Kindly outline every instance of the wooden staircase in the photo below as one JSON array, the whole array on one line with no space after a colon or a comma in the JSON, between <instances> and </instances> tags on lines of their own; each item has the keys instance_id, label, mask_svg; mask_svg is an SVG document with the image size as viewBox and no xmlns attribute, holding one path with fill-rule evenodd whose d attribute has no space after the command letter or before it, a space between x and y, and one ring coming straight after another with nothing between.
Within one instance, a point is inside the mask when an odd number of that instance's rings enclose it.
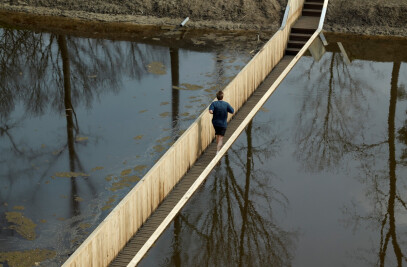
<instances>
[{"instance_id":1,"label":"wooden staircase","mask_svg":"<svg viewBox=\"0 0 407 267\"><path fill-rule=\"evenodd\" d=\"M307 0L304 4L302 12L302 16L298 19L297 23L291 28L291 32L289 37L289 41L286 50L286 55L296 55L309 39L318 27L319 20L321 16L324 0Z\"/></svg>"},{"instance_id":2,"label":"wooden staircase","mask_svg":"<svg viewBox=\"0 0 407 267\"><path fill-rule=\"evenodd\" d=\"M304 5L302 13L303 16L312 16L321 17L321 14L323 6L324 1L322 0L312 0L304 2Z\"/></svg>"}]
</instances>

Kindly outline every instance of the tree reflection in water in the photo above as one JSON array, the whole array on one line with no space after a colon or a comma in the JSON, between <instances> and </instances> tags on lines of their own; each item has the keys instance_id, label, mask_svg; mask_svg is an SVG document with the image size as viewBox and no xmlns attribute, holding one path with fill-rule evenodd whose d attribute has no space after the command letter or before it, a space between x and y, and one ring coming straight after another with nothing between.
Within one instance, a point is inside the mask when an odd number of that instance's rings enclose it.
<instances>
[{"instance_id":1,"label":"tree reflection in water","mask_svg":"<svg viewBox=\"0 0 407 267\"><path fill-rule=\"evenodd\" d=\"M356 68L362 68L360 64L356 63L352 65L352 69L344 63L343 58L340 54L334 52L329 55L325 55L317 66L312 60L310 66L305 67L303 73L299 78L309 80L312 76L315 81L305 83L303 104L296 123L296 142L298 146L296 156L303 164L306 169L317 172L330 169L337 167L344 154L348 152L364 148L364 145L358 145L360 135L362 134L364 125L363 120L367 115L368 110L364 110L360 102L365 101L367 93L373 90L365 81L360 81L352 75L352 71Z\"/></svg>"},{"instance_id":2,"label":"tree reflection in water","mask_svg":"<svg viewBox=\"0 0 407 267\"><path fill-rule=\"evenodd\" d=\"M365 120L369 118L370 108L366 99L366 93L372 92L372 88L367 84L359 79L358 72L368 65L355 62L348 66L344 63L340 54L334 52L324 56L318 70L312 63L303 78L317 77L317 83L310 82L318 88L307 87L302 109L298 116L298 128L296 138L298 148L297 156L308 170L318 172L324 170L332 170L342 166L341 161L347 155L354 157L360 164L363 176L356 178L366 186L366 195L370 202L370 210L366 214L365 207L359 206L360 202L345 206L344 213L347 226L353 226L354 231L367 225L371 227L379 234L378 243L373 243L373 248L362 248L354 253L354 258L361 260L371 266L400 266L407 262L407 247L405 241L407 237L404 229L397 230L397 225L402 225L402 221L398 224L397 219L405 218L407 209L406 202L407 189L405 154L401 153L400 159L396 159L402 144L407 145L407 139L405 134L407 122L399 130L396 138L396 106L397 100L405 100L405 86L398 86L398 81L400 70L400 62L394 62L391 77L390 101L388 113L387 128L387 139L381 140L371 143L370 139L371 132L365 131ZM383 162L387 162L387 172L385 166ZM398 171L397 166L401 167Z\"/></svg>"},{"instance_id":3,"label":"tree reflection in water","mask_svg":"<svg viewBox=\"0 0 407 267\"><path fill-rule=\"evenodd\" d=\"M74 108L84 103L87 108L91 108L92 102L98 99L102 94L112 92L116 93L120 90L121 76L123 72L136 79L140 79L146 68L145 63L154 60L165 62L167 58L166 52L159 53L149 50L141 50L138 44L126 43L124 48L120 44L105 40L82 39L65 36L59 36L52 34L38 33L22 30L1 29L0 56L0 121L1 137L7 138L12 146L11 152L17 156L32 159L45 154L32 148L25 149L19 148L28 144L17 144L11 132L13 128L21 126L31 117L43 115L50 108L63 115L67 109L71 109L74 115L76 123L76 136L79 130ZM11 112L16 108L19 103L25 108L24 113L18 118L10 117ZM70 94L69 107L66 107L66 94ZM9 179L19 176L8 173ZM59 146L45 153L59 150ZM8 159L2 159L0 163L5 163ZM66 54L65 58L62 53Z\"/></svg>"},{"instance_id":4,"label":"tree reflection in water","mask_svg":"<svg viewBox=\"0 0 407 267\"><path fill-rule=\"evenodd\" d=\"M75 107L84 106L88 109L104 94L112 93L116 94L121 90L123 74L138 80L147 72L146 64L152 60L165 62L169 59L165 49L144 49L142 44L115 42L107 40L82 39L68 36L33 32L24 30L0 29L0 125L1 155L0 159L1 173L0 201L1 221L0 235L10 237L0 245L1 251L35 247L35 243L12 242L13 237L17 238L14 232L7 229L8 223L4 218L4 212L14 209L6 203L17 203L21 200L28 201L24 213L36 214L40 213L48 219L53 217L47 201L44 202L39 192L44 193L44 181L53 175L53 167L66 165L61 160L67 158L70 173L90 171L83 166L77 151L81 146L86 146L86 142L78 142L78 136L83 135L95 140L99 138L99 133L86 132L80 128ZM60 211L70 221L66 223L58 223L65 230L57 232L58 238L46 241L60 247L61 242L76 247L86 235L85 228L80 224L84 219L88 222L100 220L98 215L86 214L89 208L87 204L82 207L79 202L83 200L79 194L84 194L91 199L96 198L99 193L90 178L79 179L75 176L70 176L69 210ZM50 110L66 118L66 134L52 136L52 141L40 147L21 137L18 128L25 128L31 118L40 117L51 112ZM58 200L63 207L63 200ZM41 162L40 166L33 165Z\"/></svg>"},{"instance_id":5,"label":"tree reflection in water","mask_svg":"<svg viewBox=\"0 0 407 267\"><path fill-rule=\"evenodd\" d=\"M350 225L357 229L366 223L374 229L379 231L380 235L380 243L372 247L363 258L365 262L379 266L403 266L403 262L407 263L407 244L405 240L407 237L407 233L402 227L398 231L397 226L402 226L402 221L397 224L397 219L403 219L407 214L406 196L407 182L405 174L404 176L406 163L402 155L397 160L398 148L402 145L407 145L407 140L403 134L406 124L398 130L399 135L396 139L396 107L398 99L403 100L406 93L403 86L398 87L398 82L401 62L394 62L391 77L390 96L388 113L387 128L388 135L386 140L378 144L374 144L365 150L374 150L369 153L363 152L363 170L366 176L361 180L367 185L367 195L370 199L372 205L370 211L362 212L355 203L352 207L345 208L344 212L349 217L348 221ZM377 257L375 261L370 260L368 254L376 254ZM385 167L381 162L387 162L387 171L379 167ZM401 165L399 171L397 171L397 165ZM364 155L370 155L368 158Z\"/></svg>"},{"instance_id":6,"label":"tree reflection in water","mask_svg":"<svg viewBox=\"0 0 407 267\"><path fill-rule=\"evenodd\" d=\"M199 197L192 200L188 207L178 215L178 219L174 221L171 254L166 260L165 265L174 266L289 266L293 256L297 232L284 230L282 226L278 225L273 218L274 209L282 208L284 211L288 204L288 200L271 183L274 175L269 171L257 167L255 162L262 162L273 156L279 144L270 132L268 123L255 125L251 122L245 130L246 140L234 145L225 156L223 164L217 166L213 172L213 176L208 179L200 190Z\"/></svg>"},{"instance_id":7,"label":"tree reflection in water","mask_svg":"<svg viewBox=\"0 0 407 267\"><path fill-rule=\"evenodd\" d=\"M138 179L182 132L203 106L205 87L210 85L213 70L218 64L212 67L210 53L217 50L224 51L222 47L194 48L191 55L175 48L126 42L79 38L69 36L8 29L0 29L0 226L0 235L4 238L0 245L0 251L19 251L40 246L58 247L58 259L52 263L61 262L78 246L114 205ZM16 204L23 210L21 214L35 221L38 239L31 241L22 240L9 226L4 214L13 210ZM180 80L198 80L203 89L183 93L174 88L180 87ZM226 52L232 57L225 74L234 75L238 70L234 68L241 63L231 63L238 58L246 62L246 54L230 53L230 46ZM183 67L182 77L180 69L181 55L186 64L194 64L190 60L202 59L205 64L196 68ZM180 114L187 106L182 106L182 100L196 98L193 102L196 107ZM167 95L165 88L171 86L166 71L171 65L171 83L174 89ZM153 62L165 69L159 73L151 68ZM139 108L140 104L153 111ZM243 45L236 50L248 49ZM203 78L202 68L207 72ZM218 86L226 85L223 80ZM187 47L186 43L177 45ZM55 173L64 173L60 177ZM201 50L205 53L194 53Z\"/></svg>"}]
</instances>

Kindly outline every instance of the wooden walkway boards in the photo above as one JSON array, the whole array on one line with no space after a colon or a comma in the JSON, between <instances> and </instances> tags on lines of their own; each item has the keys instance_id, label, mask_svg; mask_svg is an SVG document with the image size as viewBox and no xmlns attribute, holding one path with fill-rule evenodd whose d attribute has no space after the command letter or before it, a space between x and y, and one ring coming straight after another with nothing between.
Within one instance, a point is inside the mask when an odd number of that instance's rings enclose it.
<instances>
[{"instance_id":1,"label":"wooden walkway boards","mask_svg":"<svg viewBox=\"0 0 407 267\"><path fill-rule=\"evenodd\" d=\"M187 173L174 188L138 231L130 240L115 259L110 265L115 267L120 266L127 266L136 254L151 236L158 227L184 195L194 182L213 159L216 153L216 142L213 141ZM245 104L240 109L229 123L227 131L224 138L224 144L226 142L244 120L253 108L276 80L293 59L293 56L284 56L282 60L278 63L272 71L255 91Z\"/></svg>"},{"instance_id":2,"label":"wooden walkway boards","mask_svg":"<svg viewBox=\"0 0 407 267\"><path fill-rule=\"evenodd\" d=\"M297 21L292 28L296 29L297 28L308 29L312 29L315 31L317 28L319 23L320 17L310 16L301 16Z\"/></svg>"},{"instance_id":3,"label":"wooden walkway boards","mask_svg":"<svg viewBox=\"0 0 407 267\"><path fill-rule=\"evenodd\" d=\"M301 16L293 26L291 29L291 31L288 44L287 45L286 54L291 55L296 55L309 39L318 27L320 17L310 16Z\"/></svg>"}]
</instances>

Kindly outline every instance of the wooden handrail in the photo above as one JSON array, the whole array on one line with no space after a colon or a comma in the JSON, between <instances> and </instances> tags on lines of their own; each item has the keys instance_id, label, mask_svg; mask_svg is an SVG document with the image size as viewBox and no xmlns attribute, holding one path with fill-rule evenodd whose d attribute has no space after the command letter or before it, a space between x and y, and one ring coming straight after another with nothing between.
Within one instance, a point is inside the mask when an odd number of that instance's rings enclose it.
<instances>
[{"instance_id":1,"label":"wooden handrail","mask_svg":"<svg viewBox=\"0 0 407 267\"><path fill-rule=\"evenodd\" d=\"M280 29L281 30L283 30L285 28L289 13L290 7L289 3L287 3L287 7L286 7L284 15Z\"/></svg>"},{"instance_id":2,"label":"wooden handrail","mask_svg":"<svg viewBox=\"0 0 407 267\"><path fill-rule=\"evenodd\" d=\"M318 27L318 29L320 32L323 28L323 26L327 10L328 1L330 0L324 0L324 4L322 10L320 19Z\"/></svg>"}]
</instances>

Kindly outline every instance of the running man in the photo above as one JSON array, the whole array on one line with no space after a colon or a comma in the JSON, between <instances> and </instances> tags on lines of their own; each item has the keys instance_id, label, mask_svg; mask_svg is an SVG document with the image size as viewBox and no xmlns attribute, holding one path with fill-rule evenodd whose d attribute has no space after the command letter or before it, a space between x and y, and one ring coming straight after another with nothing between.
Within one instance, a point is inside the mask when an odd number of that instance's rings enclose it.
<instances>
[{"instance_id":1,"label":"running man","mask_svg":"<svg viewBox=\"0 0 407 267\"><path fill-rule=\"evenodd\" d=\"M218 101L216 101L212 102L209 108L209 113L213 114L212 124L213 124L215 131L217 146L217 153L218 153L222 146L223 142L223 138L225 134L227 126L227 118L228 112L232 114L234 113L234 110L228 102L223 101L223 95L224 95L222 91L219 91L216 95Z\"/></svg>"}]
</instances>

